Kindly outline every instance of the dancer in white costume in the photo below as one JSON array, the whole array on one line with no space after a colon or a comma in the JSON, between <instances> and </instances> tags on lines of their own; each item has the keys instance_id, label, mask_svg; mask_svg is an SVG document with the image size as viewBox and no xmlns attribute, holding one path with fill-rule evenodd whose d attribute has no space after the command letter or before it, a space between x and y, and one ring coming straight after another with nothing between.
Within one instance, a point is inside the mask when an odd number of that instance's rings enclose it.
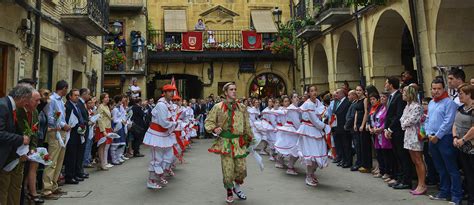
<instances>
[{"instance_id":1,"label":"dancer in white costume","mask_svg":"<svg viewBox=\"0 0 474 205\"><path fill-rule=\"evenodd\" d=\"M262 134L257 128L257 126L261 127L261 121L259 118L260 112L259 107L259 103L258 99L252 99L251 104L251 106L247 107L247 110L249 114L250 126L251 126L255 141L259 142L262 138Z\"/></svg>"},{"instance_id":2,"label":"dancer in white costume","mask_svg":"<svg viewBox=\"0 0 474 205\"><path fill-rule=\"evenodd\" d=\"M271 111L274 105L274 99L270 98L267 103L268 107L267 107L261 112L262 118L261 122L257 127L257 128L262 134L262 139L263 147L261 151L260 152L261 155L265 155L269 154L266 150L267 146L270 150L270 155L273 159L273 153L275 138L274 134L275 132L274 118L275 116Z\"/></svg>"},{"instance_id":3,"label":"dancer in white costume","mask_svg":"<svg viewBox=\"0 0 474 205\"><path fill-rule=\"evenodd\" d=\"M275 115L275 122L276 126L275 135L275 146L274 144L276 155L276 160L275 167L281 169L285 168L283 155L278 152L276 146L276 144L278 140L279 132L278 130L282 128L284 125L286 121L286 108L289 106L290 102L289 98L286 96L282 98L281 102L282 102L281 106L277 107L275 106L275 108L271 110ZM280 104L280 100L278 99L277 99L275 104Z\"/></svg>"},{"instance_id":4,"label":"dancer in white costume","mask_svg":"<svg viewBox=\"0 0 474 205\"><path fill-rule=\"evenodd\" d=\"M144 138L143 143L151 147L151 158L148 169L149 173L149 177L147 183L147 187L153 189L159 189L168 183L163 175L165 171L168 171L173 160L173 145L177 144L176 138L173 132L177 124L172 112L173 108L171 101L172 98L176 89L174 86L168 84L163 87L164 97L160 98L156 106L152 111L152 121L149 128L146 133Z\"/></svg>"},{"instance_id":5,"label":"dancer in white costume","mask_svg":"<svg viewBox=\"0 0 474 205\"><path fill-rule=\"evenodd\" d=\"M297 131L301 123L301 110L297 107L299 100L298 96L296 93L291 96L291 103L286 109L285 115L286 119L284 126L278 128L277 136L277 140L275 144L276 151L281 155L289 158L286 173L290 175L297 175L294 165L298 158L299 157L297 144L300 136ZM284 98L284 105L287 98Z\"/></svg>"},{"instance_id":6,"label":"dancer in white costume","mask_svg":"<svg viewBox=\"0 0 474 205\"><path fill-rule=\"evenodd\" d=\"M314 173L317 168L323 168L327 166L327 146L324 139L325 133L330 132L330 127L321 121L321 115L324 110L324 106L317 98L317 87L313 85L309 87L308 94L309 98L300 108L302 112L302 118L300 128L296 131L301 135L298 143L300 155L303 159L304 164L306 164L307 168L306 184L310 186L317 186L318 181Z\"/></svg>"}]
</instances>

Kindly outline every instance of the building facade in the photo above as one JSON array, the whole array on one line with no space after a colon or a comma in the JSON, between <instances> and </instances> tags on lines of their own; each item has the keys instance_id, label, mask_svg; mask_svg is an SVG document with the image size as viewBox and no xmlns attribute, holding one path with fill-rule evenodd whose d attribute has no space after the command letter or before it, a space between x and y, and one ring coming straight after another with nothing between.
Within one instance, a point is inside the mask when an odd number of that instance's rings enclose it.
<instances>
[{"instance_id":1,"label":"building facade","mask_svg":"<svg viewBox=\"0 0 474 205\"><path fill-rule=\"evenodd\" d=\"M298 66L305 69L305 75L301 75L305 85L312 84L317 84L325 90L333 90L346 81L353 87L363 81L376 86L379 90L383 89L386 76L399 76L405 69L422 75L418 78L424 81L424 91L430 93L430 83L435 76L446 73L446 69L453 67L463 68L468 78L474 76L474 39L472 35L474 31L474 2L469 0L424 0L420 1L398 0L377 1L383 4L354 7L345 5L343 1L301 0L296 7L296 18L305 19L313 19L315 24L299 29L298 36L306 42L298 59Z\"/></svg>"},{"instance_id":2,"label":"building facade","mask_svg":"<svg viewBox=\"0 0 474 205\"><path fill-rule=\"evenodd\" d=\"M103 0L64 1L54 0L47 1L18 0L14 1L1 1L0 6L0 14L3 19L0 24L0 95L3 96L15 85L18 80L25 78L31 78L37 80L39 88L46 88L54 90L56 81L65 80L69 82L71 88L89 87L95 94L99 94L102 90L100 82L102 81L102 36L107 33L107 25L102 23L107 22L108 14L108 6L107 1Z\"/></svg>"},{"instance_id":3,"label":"building facade","mask_svg":"<svg viewBox=\"0 0 474 205\"><path fill-rule=\"evenodd\" d=\"M104 77L104 90L112 96L123 94L129 92L129 88L132 83L132 79L136 79L138 85L142 90L141 96L146 98L146 77L145 79L147 68L146 59L146 42L144 42L143 49L143 60L140 68L134 68L133 53L133 48L132 43L134 36L138 31L142 33L143 38L146 39L147 12L145 0L110 0L110 5L109 30L111 31L106 38L105 43L105 48ZM115 57L125 59L121 62L118 63L108 60ZM119 39L123 39L124 45L120 45ZM120 55L115 55L115 53L120 53Z\"/></svg>"},{"instance_id":4,"label":"building facade","mask_svg":"<svg viewBox=\"0 0 474 205\"><path fill-rule=\"evenodd\" d=\"M279 22L285 22L290 20L290 1L284 0L269 1L263 0L247 0L243 1L229 0L148 0L147 6L148 16L148 67L146 79L148 96L158 97L160 93L159 89L174 77L180 93L184 98L205 98L211 94L215 96L222 95L222 86L227 82L233 81L237 84L239 97L257 96L261 97L270 96L276 97L285 94L291 93L295 87L294 83L299 74L295 67L292 50L285 54L271 52L271 44L279 39L275 38L279 30ZM197 30L195 26L201 19L206 29L199 29L203 34L203 49L199 51L181 51L182 41L182 35L187 32ZM242 31L253 30L262 36L262 48L254 51L242 50L243 42ZM273 14L274 10L281 11L279 18Z\"/></svg>"}]
</instances>

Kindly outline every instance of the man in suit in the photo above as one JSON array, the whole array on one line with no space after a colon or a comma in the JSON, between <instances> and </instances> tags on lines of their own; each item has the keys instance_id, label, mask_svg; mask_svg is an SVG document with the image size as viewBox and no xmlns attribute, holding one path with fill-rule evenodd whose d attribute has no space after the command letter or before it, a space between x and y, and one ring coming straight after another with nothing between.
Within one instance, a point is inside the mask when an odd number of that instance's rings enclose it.
<instances>
[{"instance_id":1,"label":"man in suit","mask_svg":"<svg viewBox=\"0 0 474 205\"><path fill-rule=\"evenodd\" d=\"M87 149L89 155L91 151L92 139L88 139L89 133L94 131L89 130L89 113L86 107L86 102L90 100L91 96L90 95L90 90L87 88L83 88L79 90L79 95L80 95L78 103L77 101L77 106L84 121L86 129L84 136L85 142L81 143L79 151L80 151L77 162L76 166L76 170L77 170L79 174L78 173L77 177L82 178L89 178L89 174L85 172L83 165L85 160L84 161L86 154L86 146L88 146Z\"/></svg>"},{"instance_id":2,"label":"man in suit","mask_svg":"<svg viewBox=\"0 0 474 205\"><path fill-rule=\"evenodd\" d=\"M400 168L396 182L390 183L388 184L395 189L411 189L412 185L412 161L409 154L408 150L404 149L404 132L401 127L400 119L403 113L406 103L402 99L402 95L399 90L400 82L397 77L387 77L384 88L390 93L387 104L388 104L387 112L385 122L385 134L388 139L391 139L391 141L396 158L396 160Z\"/></svg>"},{"instance_id":3,"label":"man in suit","mask_svg":"<svg viewBox=\"0 0 474 205\"><path fill-rule=\"evenodd\" d=\"M134 153L133 154L134 157L143 157L144 155L140 153L140 145L141 145L143 141L143 137L147 128L148 128L148 123L144 120L145 118L145 114L143 110L141 105L142 101L138 98L139 99L132 99L132 107L131 107L133 114L131 118L131 120L133 123L132 127L130 131L133 136L132 147ZM151 110L149 113L150 113L151 116Z\"/></svg>"},{"instance_id":4,"label":"man in suit","mask_svg":"<svg viewBox=\"0 0 474 205\"><path fill-rule=\"evenodd\" d=\"M11 162L20 157L16 153L18 147L24 144L25 145L29 144L30 140L29 136L24 136L18 129L18 120L16 115L17 109L22 109L31 101L32 95L35 91L32 86L25 84L19 84L10 91L8 96L0 99L0 204L19 204L23 177L23 166L16 166L12 171L5 171L3 168ZM27 156L21 156L21 161L25 161Z\"/></svg>"},{"instance_id":5,"label":"man in suit","mask_svg":"<svg viewBox=\"0 0 474 205\"><path fill-rule=\"evenodd\" d=\"M68 84L66 81L62 80L56 83L56 90L50 97L50 102L47 108L48 124L49 130L46 135L45 142L48 143L48 150L52 165L45 167L43 174L43 195L44 199L56 199L62 194L67 194L59 188L57 183L63 164L66 148L62 146L59 140L65 141L66 132L72 128L66 123L66 110L62 98L67 94ZM55 136L61 137L59 139Z\"/></svg>"},{"instance_id":6,"label":"man in suit","mask_svg":"<svg viewBox=\"0 0 474 205\"><path fill-rule=\"evenodd\" d=\"M336 145L337 154L341 156L341 160L337 165L344 168L348 168L352 166L352 162L351 139L350 134L343 128L346 123L346 114L348 111L351 104L346 96L346 92L341 88L336 91L335 96L336 101L335 101L333 109L333 113L336 117L336 125L333 129L334 138Z\"/></svg>"},{"instance_id":7,"label":"man in suit","mask_svg":"<svg viewBox=\"0 0 474 205\"><path fill-rule=\"evenodd\" d=\"M78 107L79 95L79 89L72 89L68 95L68 99L65 105L66 109L66 122L69 122L72 115L74 115L78 120L78 124L71 128L69 141L67 143L66 147L66 151L64 160L65 168L65 184L77 184L81 181L83 181L83 178L79 177L80 171L76 169L76 165L78 164L79 156L81 153L80 148L81 150L82 139L84 139L84 133L79 133L79 129L85 129L86 125L85 121Z\"/></svg>"}]
</instances>

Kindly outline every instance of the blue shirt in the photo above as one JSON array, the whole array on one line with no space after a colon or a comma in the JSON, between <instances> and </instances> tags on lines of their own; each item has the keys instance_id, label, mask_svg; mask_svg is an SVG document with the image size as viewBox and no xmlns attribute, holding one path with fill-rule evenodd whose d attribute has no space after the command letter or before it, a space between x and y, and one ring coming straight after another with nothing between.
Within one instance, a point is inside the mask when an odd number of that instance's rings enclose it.
<instances>
[{"instance_id":1,"label":"blue shirt","mask_svg":"<svg viewBox=\"0 0 474 205\"><path fill-rule=\"evenodd\" d=\"M329 105L325 114L326 115L326 119L330 119L332 115L332 110L334 106L335 100L333 100L329 103L331 104Z\"/></svg>"},{"instance_id":2,"label":"blue shirt","mask_svg":"<svg viewBox=\"0 0 474 205\"><path fill-rule=\"evenodd\" d=\"M434 135L440 139L447 135L452 135L452 128L454 121L458 105L448 98L446 98L438 102L431 100L428 106L428 114L427 118L425 122L425 130L427 135Z\"/></svg>"},{"instance_id":3,"label":"blue shirt","mask_svg":"<svg viewBox=\"0 0 474 205\"><path fill-rule=\"evenodd\" d=\"M67 124L65 118L65 113L66 115L64 103L62 100L62 97L57 94L58 93L53 93L50 97L50 102L47 108L48 126L51 128L62 128ZM54 113L59 112L61 112L60 116L57 120L55 116L56 114Z\"/></svg>"}]
</instances>

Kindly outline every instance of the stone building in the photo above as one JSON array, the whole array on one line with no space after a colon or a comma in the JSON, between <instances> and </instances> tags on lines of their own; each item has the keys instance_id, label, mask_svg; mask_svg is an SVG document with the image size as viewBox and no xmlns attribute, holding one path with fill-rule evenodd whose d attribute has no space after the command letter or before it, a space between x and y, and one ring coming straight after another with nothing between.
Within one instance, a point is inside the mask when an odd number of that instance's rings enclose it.
<instances>
[{"instance_id":1,"label":"stone building","mask_svg":"<svg viewBox=\"0 0 474 205\"><path fill-rule=\"evenodd\" d=\"M146 29L147 15L145 0L110 0L110 7L109 26L111 31L106 38L105 45L106 52L105 56L109 55L109 51L114 50L120 50L125 58L124 63L118 66L110 65L111 63L106 59L104 63L104 90L112 96L127 93L131 84L132 79L136 79L139 87L142 88L142 97L146 97L146 83L145 75L147 70L146 59L146 49L144 49L142 67L134 69L132 46L133 35L138 31L142 33L145 40L147 31ZM117 40L121 35L125 41L125 46L117 49ZM144 42L143 48L147 48Z\"/></svg>"},{"instance_id":2,"label":"stone building","mask_svg":"<svg viewBox=\"0 0 474 205\"><path fill-rule=\"evenodd\" d=\"M474 1L468 0L424 0L420 1L398 0L387 0L381 5L358 6L357 10L352 6L343 5L343 1L327 0L300 0L296 7L296 16L300 19L313 19L315 24L299 29L298 36L306 42L304 48L298 53L304 53L303 58L299 57L297 66L305 68L302 77L306 85L315 83L325 90L332 90L341 85L346 80L353 87L364 79L369 84L374 84L379 90L383 89L385 77L393 75L399 76L405 70L409 70L415 73L422 73L421 77L424 81L424 90L429 93L431 81L435 75L445 74L445 68L459 67L464 69L468 78L474 76L474 21ZM359 16L358 22L355 16Z\"/></svg>"},{"instance_id":3,"label":"stone building","mask_svg":"<svg viewBox=\"0 0 474 205\"><path fill-rule=\"evenodd\" d=\"M148 40L149 44L148 53L147 88L148 96L160 96L159 88L165 83L169 83L173 76L181 95L187 98L204 98L212 94L215 96L222 95L222 87L226 82L233 81L237 84L239 97L250 96L279 96L292 92L299 74L295 67L292 51L284 55L270 52L270 43L277 41L276 34L279 30L278 22L287 22L290 18L290 1L284 0L269 1L265 0L211 0L148 0L147 6L148 16ZM195 26L200 18L207 28L203 32L204 50L196 52L180 51L183 32L195 31ZM247 51L242 51L242 30L250 30L253 29L263 37L263 50ZM281 11L281 15L274 15L273 11Z\"/></svg>"},{"instance_id":4,"label":"stone building","mask_svg":"<svg viewBox=\"0 0 474 205\"><path fill-rule=\"evenodd\" d=\"M102 46L102 36L107 33L107 27L108 9L108 5L106 0L61 1L57 0L40 1L26 0L6 1L0 1L0 15L2 19L0 23L0 96L4 96L21 78L32 78L38 80L38 88L47 88L54 90L55 82L63 79L69 82L71 88L89 87L97 94L101 92ZM35 38L40 40L35 43Z\"/></svg>"}]
</instances>

